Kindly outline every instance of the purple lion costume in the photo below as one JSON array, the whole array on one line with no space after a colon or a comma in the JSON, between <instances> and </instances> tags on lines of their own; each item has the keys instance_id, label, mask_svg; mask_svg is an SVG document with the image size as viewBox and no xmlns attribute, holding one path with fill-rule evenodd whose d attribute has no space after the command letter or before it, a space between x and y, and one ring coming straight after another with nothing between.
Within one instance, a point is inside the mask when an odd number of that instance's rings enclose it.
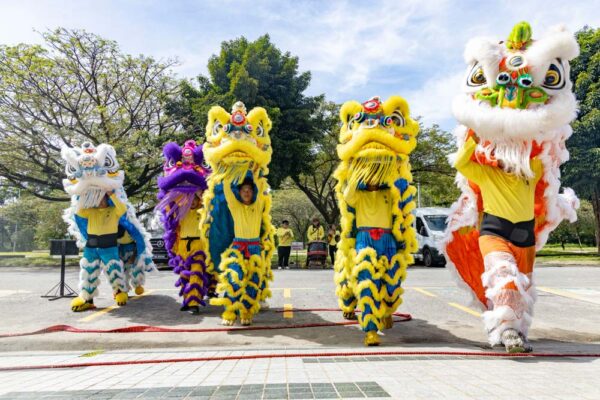
<instances>
[{"instance_id":1,"label":"purple lion costume","mask_svg":"<svg viewBox=\"0 0 600 400\"><path fill-rule=\"evenodd\" d=\"M206 268L204 246L200 233L200 216L199 212L202 206L202 195L207 186L206 180L211 168L204 161L202 146L197 145L194 140L187 140L182 148L175 142L168 142L163 148L164 162L164 175L158 178L159 191L158 196L159 201L157 208L161 214L161 221L164 227L164 233L163 238L169 259L168 264L179 277L174 286L181 288L178 295L183 297L181 310L199 313L199 305L206 305L204 297L213 292L216 284L212 276Z\"/></svg>"}]
</instances>

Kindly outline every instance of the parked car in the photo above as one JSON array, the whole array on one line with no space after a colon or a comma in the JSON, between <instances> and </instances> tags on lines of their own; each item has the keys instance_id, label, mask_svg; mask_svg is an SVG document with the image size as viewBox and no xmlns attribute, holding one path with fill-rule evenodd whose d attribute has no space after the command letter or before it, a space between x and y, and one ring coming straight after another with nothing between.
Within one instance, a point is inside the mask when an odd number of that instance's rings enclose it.
<instances>
[{"instance_id":1,"label":"parked car","mask_svg":"<svg viewBox=\"0 0 600 400\"><path fill-rule=\"evenodd\" d=\"M425 267L440 266L444 266L446 262L444 256L440 253L438 249L444 236L444 232L446 228L449 212L449 208L429 207L424 208L417 208L414 212L416 217L414 222L419 246L417 252L414 256L415 260L421 261Z\"/></svg>"},{"instance_id":2,"label":"parked car","mask_svg":"<svg viewBox=\"0 0 600 400\"><path fill-rule=\"evenodd\" d=\"M153 254L153 259L154 263L158 266L161 264L168 264L168 255L163 238L162 237L162 233L158 232L151 232L151 237L150 242L152 246Z\"/></svg>"}]
</instances>

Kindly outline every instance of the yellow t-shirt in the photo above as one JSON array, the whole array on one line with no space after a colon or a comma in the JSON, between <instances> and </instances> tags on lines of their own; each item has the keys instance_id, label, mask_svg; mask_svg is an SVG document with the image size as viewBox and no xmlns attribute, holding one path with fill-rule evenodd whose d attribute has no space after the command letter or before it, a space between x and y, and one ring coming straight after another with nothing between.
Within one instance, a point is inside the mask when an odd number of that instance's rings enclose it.
<instances>
[{"instance_id":1,"label":"yellow t-shirt","mask_svg":"<svg viewBox=\"0 0 600 400\"><path fill-rule=\"evenodd\" d=\"M368 227L390 229L392 225L392 201L389 189L375 190L377 191L358 190L355 188L347 187L344 193L344 197L347 203L356 210L356 224L358 228L363 227Z\"/></svg>"},{"instance_id":2,"label":"yellow t-shirt","mask_svg":"<svg viewBox=\"0 0 600 400\"><path fill-rule=\"evenodd\" d=\"M292 230L293 229L281 227L277 229L276 234L279 242L279 246L287 247L291 246L294 235Z\"/></svg>"},{"instance_id":3,"label":"yellow t-shirt","mask_svg":"<svg viewBox=\"0 0 600 400\"><path fill-rule=\"evenodd\" d=\"M328 244L331 246L336 246L337 244L336 236L339 236L340 234L340 233L337 229L332 235L332 233L328 231Z\"/></svg>"},{"instance_id":4,"label":"yellow t-shirt","mask_svg":"<svg viewBox=\"0 0 600 400\"><path fill-rule=\"evenodd\" d=\"M200 237L201 233L200 224L200 208L196 209L190 209L186 216L182 220L180 224L179 231L181 238L194 237Z\"/></svg>"},{"instance_id":5,"label":"yellow t-shirt","mask_svg":"<svg viewBox=\"0 0 600 400\"><path fill-rule=\"evenodd\" d=\"M232 215L234 223L234 232L236 238L245 239L255 239L260 237L260 230L262 222L262 214L264 207L264 202L260 196L257 196L256 201L250 205L246 205L238 200L231 189L231 182L225 182L223 184L226 201Z\"/></svg>"},{"instance_id":6,"label":"yellow t-shirt","mask_svg":"<svg viewBox=\"0 0 600 400\"><path fill-rule=\"evenodd\" d=\"M533 220L534 216L535 190L537 184L543 173L543 166L540 160L536 158L532 159L530 166L535 175L533 178L527 178L508 173L497 167L482 165L470 159L475 150L477 145L473 138L469 138L462 148L458 151L454 166L464 176L479 186L483 200L484 212L499 217L506 219L514 223Z\"/></svg>"},{"instance_id":7,"label":"yellow t-shirt","mask_svg":"<svg viewBox=\"0 0 600 400\"><path fill-rule=\"evenodd\" d=\"M129 244L134 242L133 238L132 238L128 232L128 231L125 230L124 234L116 240L120 244Z\"/></svg>"},{"instance_id":8,"label":"yellow t-shirt","mask_svg":"<svg viewBox=\"0 0 600 400\"><path fill-rule=\"evenodd\" d=\"M119 200L117 196L114 193L109 196L114 205L104 208L92 208L80 209L76 214L88 220L87 230L89 235L97 235L116 234L118 231L118 222L120 218L127 210L127 206Z\"/></svg>"},{"instance_id":9,"label":"yellow t-shirt","mask_svg":"<svg viewBox=\"0 0 600 400\"><path fill-rule=\"evenodd\" d=\"M314 225L311 224L308 229L307 232L308 242L315 241L320 241L324 239L324 230L323 226L319 225L319 227L315 229Z\"/></svg>"}]
</instances>

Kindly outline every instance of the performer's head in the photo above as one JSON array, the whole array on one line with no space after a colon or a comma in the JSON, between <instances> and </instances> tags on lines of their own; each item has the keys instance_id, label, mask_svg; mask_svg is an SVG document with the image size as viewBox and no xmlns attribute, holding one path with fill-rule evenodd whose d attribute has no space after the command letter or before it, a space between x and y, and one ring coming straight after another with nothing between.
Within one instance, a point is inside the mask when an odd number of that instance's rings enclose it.
<instances>
[{"instance_id":1,"label":"performer's head","mask_svg":"<svg viewBox=\"0 0 600 400\"><path fill-rule=\"evenodd\" d=\"M312 223L314 226L318 226L320 225L320 221L319 221L318 217L313 217L312 222Z\"/></svg>"},{"instance_id":2,"label":"performer's head","mask_svg":"<svg viewBox=\"0 0 600 400\"><path fill-rule=\"evenodd\" d=\"M191 208L194 209L196 209L200 207L201 205L201 196L202 196L201 192L196 192L192 200Z\"/></svg>"},{"instance_id":3,"label":"performer's head","mask_svg":"<svg viewBox=\"0 0 600 400\"><path fill-rule=\"evenodd\" d=\"M107 192L102 198L99 204L98 203L98 208L107 208L109 205L109 201L108 203L109 197L109 193Z\"/></svg>"},{"instance_id":4,"label":"performer's head","mask_svg":"<svg viewBox=\"0 0 600 400\"><path fill-rule=\"evenodd\" d=\"M240 197L243 203L247 205L252 204L254 199L254 185L251 179L245 179L239 186L239 191Z\"/></svg>"},{"instance_id":5,"label":"performer's head","mask_svg":"<svg viewBox=\"0 0 600 400\"><path fill-rule=\"evenodd\" d=\"M289 222L288 220L284 220L282 221L282 225L284 228L288 228L289 226Z\"/></svg>"}]
</instances>

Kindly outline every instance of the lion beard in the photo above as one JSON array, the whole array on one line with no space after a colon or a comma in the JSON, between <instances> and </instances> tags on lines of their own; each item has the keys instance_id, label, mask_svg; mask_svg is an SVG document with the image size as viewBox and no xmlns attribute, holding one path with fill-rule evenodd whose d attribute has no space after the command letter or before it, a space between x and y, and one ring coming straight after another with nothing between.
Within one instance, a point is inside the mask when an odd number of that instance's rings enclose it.
<instances>
[{"instance_id":1,"label":"lion beard","mask_svg":"<svg viewBox=\"0 0 600 400\"><path fill-rule=\"evenodd\" d=\"M400 166L394 156L380 156L382 157L356 158L351 160L349 167L351 173L348 184L351 186L356 187L360 184L370 184L375 185L388 184L388 185L393 183L393 179L398 173Z\"/></svg>"}]
</instances>

